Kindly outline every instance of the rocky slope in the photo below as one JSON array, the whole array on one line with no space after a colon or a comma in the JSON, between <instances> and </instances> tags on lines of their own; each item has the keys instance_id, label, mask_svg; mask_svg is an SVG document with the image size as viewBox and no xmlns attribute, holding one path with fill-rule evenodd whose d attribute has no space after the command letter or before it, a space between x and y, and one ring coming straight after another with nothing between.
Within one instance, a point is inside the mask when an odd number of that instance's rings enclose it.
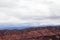
<instances>
[{"instance_id":1,"label":"rocky slope","mask_svg":"<svg viewBox=\"0 0 60 40\"><path fill-rule=\"evenodd\" d=\"M17 29L13 30L0 30L0 40L60 40L60 26L49 26L45 27L37 27L33 28L35 27L31 28L28 28L20 30L15 30Z\"/></svg>"}]
</instances>

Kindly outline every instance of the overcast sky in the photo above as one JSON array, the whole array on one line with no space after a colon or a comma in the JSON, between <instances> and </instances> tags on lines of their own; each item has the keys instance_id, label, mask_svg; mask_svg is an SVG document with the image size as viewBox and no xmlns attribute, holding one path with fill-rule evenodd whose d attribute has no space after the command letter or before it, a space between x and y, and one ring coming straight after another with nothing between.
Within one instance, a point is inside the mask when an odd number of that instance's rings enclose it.
<instances>
[{"instance_id":1,"label":"overcast sky","mask_svg":"<svg viewBox=\"0 0 60 40\"><path fill-rule=\"evenodd\" d=\"M0 23L35 23L33 24L37 23L50 24L60 24L60 20L59 22L60 18L60 0L0 0Z\"/></svg>"}]
</instances>

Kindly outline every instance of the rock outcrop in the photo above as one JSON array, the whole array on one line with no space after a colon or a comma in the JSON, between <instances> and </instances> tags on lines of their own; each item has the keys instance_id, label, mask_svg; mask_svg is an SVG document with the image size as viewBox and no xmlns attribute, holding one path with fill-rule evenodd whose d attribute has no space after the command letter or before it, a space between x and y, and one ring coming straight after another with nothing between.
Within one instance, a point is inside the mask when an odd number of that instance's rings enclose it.
<instances>
[{"instance_id":1,"label":"rock outcrop","mask_svg":"<svg viewBox=\"0 0 60 40\"><path fill-rule=\"evenodd\" d=\"M60 40L60 26L55 26L57 27L41 27L43 28L39 27L33 28L29 28L21 30L0 30L0 40Z\"/></svg>"}]
</instances>

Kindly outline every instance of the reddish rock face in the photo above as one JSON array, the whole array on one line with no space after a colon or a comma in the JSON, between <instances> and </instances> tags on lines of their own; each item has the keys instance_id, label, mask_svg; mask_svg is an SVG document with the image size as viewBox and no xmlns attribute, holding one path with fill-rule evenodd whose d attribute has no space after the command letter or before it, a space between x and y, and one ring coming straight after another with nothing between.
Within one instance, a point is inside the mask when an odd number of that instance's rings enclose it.
<instances>
[{"instance_id":1,"label":"reddish rock face","mask_svg":"<svg viewBox=\"0 0 60 40\"><path fill-rule=\"evenodd\" d=\"M60 40L60 30L56 31L58 30L54 28L49 29L51 28L38 29L40 28L35 29L37 28L27 28L29 29L17 30L0 30L0 40Z\"/></svg>"}]
</instances>

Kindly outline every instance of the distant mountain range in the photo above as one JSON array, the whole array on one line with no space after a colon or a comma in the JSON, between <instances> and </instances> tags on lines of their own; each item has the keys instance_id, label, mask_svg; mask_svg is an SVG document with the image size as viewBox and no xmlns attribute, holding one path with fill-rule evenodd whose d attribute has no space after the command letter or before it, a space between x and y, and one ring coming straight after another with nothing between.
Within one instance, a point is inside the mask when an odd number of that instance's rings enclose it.
<instances>
[{"instance_id":1,"label":"distant mountain range","mask_svg":"<svg viewBox=\"0 0 60 40\"><path fill-rule=\"evenodd\" d=\"M11 25L6 26L2 25L4 26L0 26L0 30L12 30L17 29L15 30L20 30L28 28L45 28L50 27L48 28L54 27L52 28L56 27L58 28L60 26L60 25L48 25L36 26L23 26L25 25L19 26L13 26L15 25L11 26ZM57 26L58 26L58 27L57 27Z\"/></svg>"}]
</instances>

